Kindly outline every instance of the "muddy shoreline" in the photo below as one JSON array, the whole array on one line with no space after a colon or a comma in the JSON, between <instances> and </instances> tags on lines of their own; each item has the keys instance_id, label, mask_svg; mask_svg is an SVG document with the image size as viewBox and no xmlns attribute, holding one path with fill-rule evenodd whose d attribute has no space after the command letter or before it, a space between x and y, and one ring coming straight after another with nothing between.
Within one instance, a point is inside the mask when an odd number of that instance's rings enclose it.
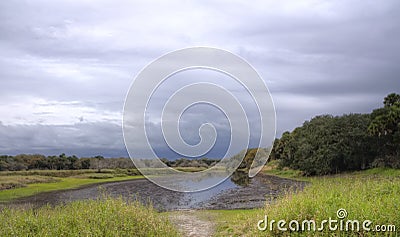
<instances>
[{"instance_id":1,"label":"muddy shoreline","mask_svg":"<svg viewBox=\"0 0 400 237\"><path fill-rule=\"evenodd\" d=\"M74 189L54 191L41 193L32 196L16 199L5 205L10 206L21 206L38 207L49 204L54 205L62 204L77 200L96 199L106 196L121 197L128 201L133 200L138 200L145 204L151 203L156 210L161 211L185 210L206 209L244 209L259 208L264 206L266 201L270 201L290 190L298 190L303 188L307 184L304 182L261 174L253 178L237 181L234 177L209 190L193 193L184 193L172 191L162 188L145 179L141 179L88 185Z\"/></svg>"}]
</instances>

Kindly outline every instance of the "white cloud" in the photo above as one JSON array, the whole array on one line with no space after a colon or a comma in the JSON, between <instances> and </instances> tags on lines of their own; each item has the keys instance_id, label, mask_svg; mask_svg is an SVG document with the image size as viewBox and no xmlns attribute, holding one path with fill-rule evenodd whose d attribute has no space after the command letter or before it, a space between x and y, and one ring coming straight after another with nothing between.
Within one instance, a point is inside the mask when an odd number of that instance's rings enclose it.
<instances>
[{"instance_id":1,"label":"white cloud","mask_svg":"<svg viewBox=\"0 0 400 237\"><path fill-rule=\"evenodd\" d=\"M117 111L100 110L93 107L90 107L84 104L80 101L50 101L42 98L23 97L15 101L8 103L0 103L0 114L2 114L1 121L3 125L34 125L38 124L43 125L72 125L83 122L95 123L104 122L115 124L119 126L121 125L122 113Z\"/></svg>"}]
</instances>

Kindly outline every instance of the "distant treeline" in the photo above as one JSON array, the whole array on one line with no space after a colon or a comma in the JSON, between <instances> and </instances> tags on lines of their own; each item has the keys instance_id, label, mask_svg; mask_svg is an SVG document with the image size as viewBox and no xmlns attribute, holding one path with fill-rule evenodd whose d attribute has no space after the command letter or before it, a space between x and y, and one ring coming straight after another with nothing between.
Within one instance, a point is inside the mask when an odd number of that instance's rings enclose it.
<instances>
[{"instance_id":1,"label":"distant treeline","mask_svg":"<svg viewBox=\"0 0 400 237\"><path fill-rule=\"evenodd\" d=\"M164 158L160 160L167 165L169 167L203 167L205 168L213 166L218 162L219 162L219 160L213 159L204 158L196 159L190 159L182 158L174 160L169 160Z\"/></svg>"},{"instance_id":2,"label":"distant treeline","mask_svg":"<svg viewBox=\"0 0 400 237\"><path fill-rule=\"evenodd\" d=\"M376 167L383 167L400 168L400 95L393 93L384 98L383 107L375 110L370 114L351 114L340 116L324 115L315 117L309 121L304 122L302 126L295 129L291 132L285 132L280 139L276 139L271 154L271 159L279 160L279 165L281 168L286 167L303 171L305 175L317 175L332 174L346 171L361 170Z\"/></svg>"},{"instance_id":3,"label":"distant treeline","mask_svg":"<svg viewBox=\"0 0 400 237\"><path fill-rule=\"evenodd\" d=\"M100 171L102 169L130 169L135 167L131 159L127 158L105 158L101 156L87 157L78 158L76 155L69 156L62 154L58 156L46 156L39 154L19 154L21 155L12 156L4 155L0 156L0 171L9 171L32 170L67 170L90 169L96 169ZM162 160L168 167L203 167L205 168L210 167L217 163L219 160L203 158L197 159L189 159L183 158L175 160L170 160L163 158Z\"/></svg>"},{"instance_id":4,"label":"distant treeline","mask_svg":"<svg viewBox=\"0 0 400 237\"><path fill-rule=\"evenodd\" d=\"M21 155L11 156L6 155L0 156L0 171L8 171L31 170L65 170L88 169L114 169L119 168L124 169L135 168L133 162L128 158L105 158L101 156L98 156L86 158L79 158L74 155L72 156L67 156L64 154L57 156L46 156L38 154L19 154Z\"/></svg>"}]
</instances>

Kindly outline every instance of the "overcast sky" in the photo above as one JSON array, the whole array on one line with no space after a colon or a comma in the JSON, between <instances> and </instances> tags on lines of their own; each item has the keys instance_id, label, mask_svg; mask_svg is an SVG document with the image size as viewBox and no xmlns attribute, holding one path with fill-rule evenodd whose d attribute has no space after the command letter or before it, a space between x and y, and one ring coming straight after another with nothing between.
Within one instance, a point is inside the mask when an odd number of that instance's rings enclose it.
<instances>
[{"instance_id":1,"label":"overcast sky","mask_svg":"<svg viewBox=\"0 0 400 237\"><path fill-rule=\"evenodd\" d=\"M188 1L103 1L99 0L59 1L16 1L0 1L0 154L39 153L50 155L63 152L80 156L102 155L107 156L127 156L123 141L121 125L124 100L130 85L141 69L154 59L173 50L194 46L208 46L221 48L239 55L253 65L268 85L275 104L277 115L277 135L301 125L305 121L319 114L368 113L380 106L385 95L392 92L400 93L400 2L396 0L376 1L372 0L314 1L200 1L196 3ZM197 116L186 115L185 122L194 117L193 127L211 119L201 113L202 109L197 107ZM186 139L196 141L191 131L187 130ZM221 131L222 137L227 136L226 131Z\"/></svg>"}]
</instances>

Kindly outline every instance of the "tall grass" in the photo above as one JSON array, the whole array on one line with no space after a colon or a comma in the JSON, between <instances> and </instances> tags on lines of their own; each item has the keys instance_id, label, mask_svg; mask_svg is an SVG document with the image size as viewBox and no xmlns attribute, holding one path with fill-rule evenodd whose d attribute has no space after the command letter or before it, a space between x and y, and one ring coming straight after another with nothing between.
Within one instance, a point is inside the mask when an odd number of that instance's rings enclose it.
<instances>
[{"instance_id":1,"label":"tall grass","mask_svg":"<svg viewBox=\"0 0 400 237\"><path fill-rule=\"evenodd\" d=\"M98 200L94 200L76 201L68 204L53 207L47 206L37 209L4 209L0 211L0 236L167 236L178 236L177 232L165 216L161 216L150 206L143 206L137 200L129 203L121 198L115 199L106 197Z\"/></svg>"},{"instance_id":2,"label":"tall grass","mask_svg":"<svg viewBox=\"0 0 400 237\"><path fill-rule=\"evenodd\" d=\"M25 187L29 184L38 183L45 183L58 182L59 180L55 178L46 176L36 176L38 175L26 176L17 175L11 176L0 176L0 191L3 190L16 188Z\"/></svg>"},{"instance_id":3,"label":"tall grass","mask_svg":"<svg viewBox=\"0 0 400 237\"><path fill-rule=\"evenodd\" d=\"M257 222L262 219L267 215L269 220L273 219L277 221L284 220L288 222L292 220L296 220L300 223L304 220L314 220L318 224L330 217L339 221L336 212L343 207L349 215L343 221L352 220L359 220L361 224L365 220L370 220L374 223L369 227L373 228L376 224L383 225L396 225L397 232L388 232L385 234L395 236L400 228L400 170L387 170L375 171L371 170L366 172L359 172L352 174L330 177L310 178L311 185L306 186L303 191L296 193L290 192L283 196L276 202L267 204L265 208L252 212L231 213L232 215L221 215L222 219L218 229L220 236L293 236L375 236L384 234L370 231L363 231L361 226L359 232L347 231L330 231L327 226L324 231L284 232L277 229L276 222L273 231L267 230L261 231L257 229Z\"/></svg>"}]
</instances>

